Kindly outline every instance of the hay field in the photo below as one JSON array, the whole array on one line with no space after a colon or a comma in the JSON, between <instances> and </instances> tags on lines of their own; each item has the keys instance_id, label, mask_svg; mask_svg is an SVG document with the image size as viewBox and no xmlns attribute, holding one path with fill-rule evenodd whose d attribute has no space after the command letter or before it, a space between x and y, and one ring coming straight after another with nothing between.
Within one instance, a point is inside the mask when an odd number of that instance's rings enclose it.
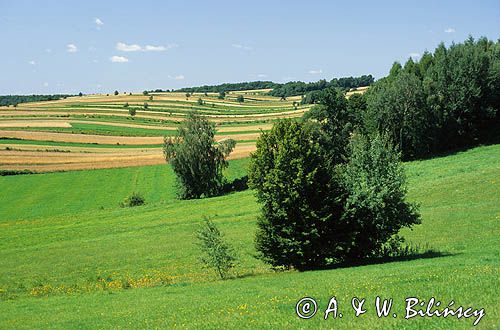
<instances>
[{"instance_id":1,"label":"hay field","mask_svg":"<svg viewBox=\"0 0 500 330\"><path fill-rule=\"evenodd\" d=\"M75 97L52 101L24 103L15 107L0 107L0 170L29 170L39 172L90 169L163 164L164 161L161 148L165 136L172 136L176 134L176 129L190 111L195 111L213 121L217 126L217 140L232 138L239 143L229 158L233 159L247 157L255 148L255 142L261 132L270 129L274 121L281 118L298 118L309 109L310 105L295 106L294 102L300 101L300 97L291 97L284 101L279 98L266 95L267 90L252 90L250 91L228 92L225 99L219 99L216 93L194 93L188 97L184 93L168 92L144 94L100 94ZM243 95L245 99L243 103L237 102L238 95ZM128 113L133 107L137 114L133 117Z\"/></svg>"}]
</instances>

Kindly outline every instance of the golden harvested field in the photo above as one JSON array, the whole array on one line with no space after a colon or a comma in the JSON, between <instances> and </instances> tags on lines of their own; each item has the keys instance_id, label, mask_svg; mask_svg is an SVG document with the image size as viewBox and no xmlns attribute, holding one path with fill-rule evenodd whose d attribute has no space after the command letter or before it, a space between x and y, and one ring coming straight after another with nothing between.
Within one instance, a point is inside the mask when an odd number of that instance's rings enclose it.
<instances>
[{"instance_id":1,"label":"golden harvested field","mask_svg":"<svg viewBox=\"0 0 500 330\"><path fill-rule=\"evenodd\" d=\"M173 136L179 124L190 111L195 111L208 118L217 125L216 140L233 139L239 142L229 158L240 158L248 156L255 148L255 142L262 131L269 130L275 120L282 118L299 118L309 109L310 105L295 106L294 102L300 101L300 96L288 98L285 100L267 95L268 90L250 90L248 91L228 92L224 100L218 99L218 93L194 93L188 98L185 93L166 92L149 94L90 95L43 102L23 103L15 107L0 107L0 170L30 170L39 172L149 165L165 163L161 147L165 136ZM237 102L238 95L244 95L244 102ZM128 113L133 107L137 114L133 117Z\"/></svg>"}]
</instances>

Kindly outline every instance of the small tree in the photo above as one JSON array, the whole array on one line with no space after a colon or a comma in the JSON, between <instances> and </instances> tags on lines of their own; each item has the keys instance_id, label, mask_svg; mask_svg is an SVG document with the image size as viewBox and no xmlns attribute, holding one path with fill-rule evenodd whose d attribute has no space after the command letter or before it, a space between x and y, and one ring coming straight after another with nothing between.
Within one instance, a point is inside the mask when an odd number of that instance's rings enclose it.
<instances>
[{"instance_id":1,"label":"small tree","mask_svg":"<svg viewBox=\"0 0 500 330\"><path fill-rule=\"evenodd\" d=\"M128 108L129 107L129 103L127 101L123 106L124 108Z\"/></svg>"},{"instance_id":2,"label":"small tree","mask_svg":"<svg viewBox=\"0 0 500 330\"><path fill-rule=\"evenodd\" d=\"M84 96L83 95L82 91L81 93L80 91L78 95L80 96L78 97L80 97Z\"/></svg>"},{"instance_id":3,"label":"small tree","mask_svg":"<svg viewBox=\"0 0 500 330\"><path fill-rule=\"evenodd\" d=\"M204 101L200 98L198 98L197 103L198 105L202 106L204 103Z\"/></svg>"},{"instance_id":4,"label":"small tree","mask_svg":"<svg viewBox=\"0 0 500 330\"><path fill-rule=\"evenodd\" d=\"M197 234L198 244L201 250L204 255L200 258L201 262L208 268L213 268L221 279L226 279L230 270L234 268L237 259L233 248L225 241L224 236L213 222L207 217L205 217L203 226L198 230Z\"/></svg>"},{"instance_id":5,"label":"small tree","mask_svg":"<svg viewBox=\"0 0 500 330\"><path fill-rule=\"evenodd\" d=\"M186 98L189 98L191 95L189 92L185 94Z\"/></svg>"},{"instance_id":6,"label":"small tree","mask_svg":"<svg viewBox=\"0 0 500 330\"><path fill-rule=\"evenodd\" d=\"M213 196L221 193L223 187L226 181L223 175L223 169L228 166L226 158L233 149L236 143L235 141L230 139L221 141L216 145L214 140L215 130L215 126L206 119L191 112L185 121L179 125L177 137L169 138L165 137L164 154L167 160L172 166L178 180L180 189L179 194L180 198L187 199Z\"/></svg>"},{"instance_id":7,"label":"small tree","mask_svg":"<svg viewBox=\"0 0 500 330\"><path fill-rule=\"evenodd\" d=\"M400 154L390 142L387 137L376 135L370 138L358 134L354 136L349 145L350 152L349 161L344 167L342 179L342 184L346 194L343 213L341 221L345 227L350 239L343 253L343 259L349 261L378 255L385 244L404 227L410 228L414 225L420 223L420 216L416 205L406 201L406 180L403 168L400 163Z\"/></svg>"},{"instance_id":8,"label":"small tree","mask_svg":"<svg viewBox=\"0 0 500 330\"><path fill-rule=\"evenodd\" d=\"M237 98L237 102L243 103L244 101L244 96L242 95L238 95Z\"/></svg>"},{"instance_id":9,"label":"small tree","mask_svg":"<svg viewBox=\"0 0 500 330\"><path fill-rule=\"evenodd\" d=\"M144 102L143 108L145 109L149 109L147 108L149 107L147 102Z\"/></svg>"},{"instance_id":10,"label":"small tree","mask_svg":"<svg viewBox=\"0 0 500 330\"><path fill-rule=\"evenodd\" d=\"M224 99L226 95L225 91L220 91L218 97L218 99Z\"/></svg>"},{"instance_id":11,"label":"small tree","mask_svg":"<svg viewBox=\"0 0 500 330\"><path fill-rule=\"evenodd\" d=\"M144 92L143 90L143 95L146 96L150 93L149 92L145 90Z\"/></svg>"},{"instance_id":12,"label":"small tree","mask_svg":"<svg viewBox=\"0 0 500 330\"><path fill-rule=\"evenodd\" d=\"M129 115L132 117L134 117L136 114L136 109L134 108L130 108L128 111Z\"/></svg>"},{"instance_id":13,"label":"small tree","mask_svg":"<svg viewBox=\"0 0 500 330\"><path fill-rule=\"evenodd\" d=\"M119 93L117 90L115 90L114 94L116 97Z\"/></svg>"},{"instance_id":14,"label":"small tree","mask_svg":"<svg viewBox=\"0 0 500 330\"><path fill-rule=\"evenodd\" d=\"M149 100L152 101L153 99L153 95L151 95L150 97L149 95Z\"/></svg>"}]
</instances>

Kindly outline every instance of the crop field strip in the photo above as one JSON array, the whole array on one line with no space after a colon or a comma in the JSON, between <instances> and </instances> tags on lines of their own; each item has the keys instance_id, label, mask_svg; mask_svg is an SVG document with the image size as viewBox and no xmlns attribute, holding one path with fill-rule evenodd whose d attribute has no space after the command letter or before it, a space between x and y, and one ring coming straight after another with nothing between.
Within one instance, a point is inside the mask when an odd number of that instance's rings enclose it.
<instances>
[{"instance_id":1,"label":"crop field strip","mask_svg":"<svg viewBox=\"0 0 500 330\"><path fill-rule=\"evenodd\" d=\"M0 107L0 170L28 170L40 172L151 165L163 164L162 144L165 136L175 136L178 124L193 110L208 118L217 125L216 141L232 138L238 142L235 149L229 158L234 159L246 157L255 149L255 143L261 132L269 130L275 120L283 118L299 118L311 105L300 105L300 96L285 99L264 95L265 91L227 92L225 99L221 100L216 93L195 93L188 97L183 93L152 93L148 95L137 94L103 95L92 95L80 97L71 97L60 100L19 104L16 108L10 107ZM237 102L238 95L244 95L244 103ZM136 115L132 117L129 113L130 108L136 109ZM199 104L200 97L205 104ZM147 102L147 109L143 108Z\"/></svg>"}]
</instances>

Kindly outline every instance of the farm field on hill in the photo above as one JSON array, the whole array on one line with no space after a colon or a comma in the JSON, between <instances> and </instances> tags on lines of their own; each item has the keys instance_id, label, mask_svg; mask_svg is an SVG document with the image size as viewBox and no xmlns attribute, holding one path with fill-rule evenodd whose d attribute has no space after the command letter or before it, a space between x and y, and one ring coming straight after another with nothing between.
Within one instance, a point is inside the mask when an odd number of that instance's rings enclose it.
<instances>
[{"instance_id":1,"label":"farm field on hill","mask_svg":"<svg viewBox=\"0 0 500 330\"><path fill-rule=\"evenodd\" d=\"M174 198L174 175L169 165L0 177L0 224L2 236L0 243L0 311L0 328L109 328L124 327L163 328L169 325L184 328L272 328L279 327L306 328L393 328L404 329L471 328L473 319L439 318L404 319L404 298L414 296L427 301L432 296L446 304L453 300L459 305L485 308L485 315L477 328L493 328L500 322L498 289L500 266L500 248L498 244L500 208L498 204L500 164L500 145L490 145L434 159L405 163L409 184L409 199L420 203L423 221L411 231L406 229L401 233L412 245L429 246L436 252L427 258L309 272L273 272L261 262L253 258L253 243L256 218L260 210L252 190L207 199L183 201ZM204 216L210 216L238 249L240 256L237 278L219 282L210 271L200 267L194 234ZM316 298L323 312L331 296L337 296L344 318L324 321L321 314L310 320L301 320L295 314L295 304L304 295ZM394 299L394 310L398 317L377 318L373 310L376 295ZM117 204L132 191L143 191L148 205L124 210ZM350 300L353 296L367 299L368 314L356 318L352 315ZM229 179L245 175L248 158L230 161Z\"/></svg>"},{"instance_id":2,"label":"farm field on hill","mask_svg":"<svg viewBox=\"0 0 500 330\"><path fill-rule=\"evenodd\" d=\"M90 95L43 102L22 103L15 107L0 107L0 170L29 170L39 172L163 164L164 160L161 149L164 136L172 136L176 134L177 126L189 112L194 110L217 124L217 141L230 138L239 142L230 157L234 159L248 156L255 148L255 142L262 130L269 130L276 119L283 118L299 118L311 105L300 105L300 97L290 97L286 99L265 95L266 89L237 92L227 92L225 99L218 99L218 93L194 93L187 97L185 93L165 93L104 95ZM95 148L77 149L83 144L90 147L107 147L106 153ZM123 146L142 146L142 149L136 148L123 152ZM237 102L238 95L244 95L244 102ZM135 109L136 113L133 117L129 113L129 109ZM50 143L51 147L38 147Z\"/></svg>"}]
</instances>

